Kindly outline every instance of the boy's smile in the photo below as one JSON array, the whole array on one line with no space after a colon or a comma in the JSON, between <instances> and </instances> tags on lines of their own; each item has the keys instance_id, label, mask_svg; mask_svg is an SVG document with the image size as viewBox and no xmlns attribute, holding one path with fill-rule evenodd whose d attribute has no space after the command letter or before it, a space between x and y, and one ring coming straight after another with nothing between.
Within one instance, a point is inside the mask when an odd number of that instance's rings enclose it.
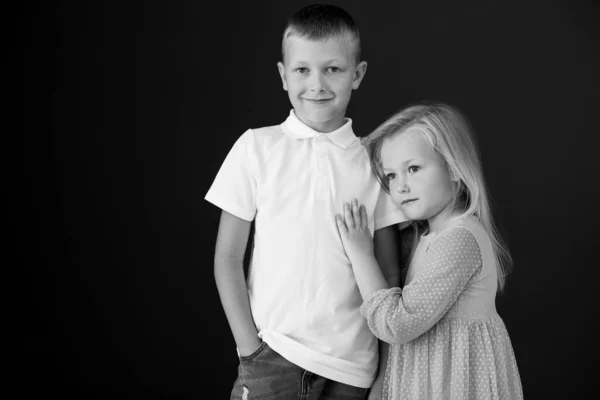
<instances>
[{"instance_id":1,"label":"boy's smile","mask_svg":"<svg viewBox=\"0 0 600 400\"><path fill-rule=\"evenodd\" d=\"M284 88L288 93L296 115L300 120L313 129L320 132L331 132L339 128L344 124L345 112L353 90L358 88L366 70L366 63L362 62L355 66L355 43L348 37L336 37L324 40L313 40L291 34L286 40L285 49L285 58L283 63L279 62L278 67Z\"/></svg>"}]
</instances>

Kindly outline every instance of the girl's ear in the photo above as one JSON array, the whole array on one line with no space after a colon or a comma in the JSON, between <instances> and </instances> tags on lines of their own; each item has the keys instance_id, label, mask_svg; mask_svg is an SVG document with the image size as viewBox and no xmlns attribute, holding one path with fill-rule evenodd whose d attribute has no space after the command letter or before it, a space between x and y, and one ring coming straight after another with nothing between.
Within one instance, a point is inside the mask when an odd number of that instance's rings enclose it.
<instances>
[{"instance_id":1,"label":"girl's ear","mask_svg":"<svg viewBox=\"0 0 600 400\"><path fill-rule=\"evenodd\" d=\"M450 177L450 178L453 183L460 184L461 180L459 175L459 171L455 168L451 168L449 164L447 163L448 170Z\"/></svg>"},{"instance_id":2,"label":"girl's ear","mask_svg":"<svg viewBox=\"0 0 600 400\"><path fill-rule=\"evenodd\" d=\"M466 189L466 188L461 180L457 175L457 174L452 171L450 173L450 177L453 187L453 189L455 196L460 196L464 189Z\"/></svg>"},{"instance_id":3,"label":"girl's ear","mask_svg":"<svg viewBox=\"0 0 600 400\"><path fill-rule=\"evenodd\" d=\"M446 165L446 169L450 178L451 182L455 184L461 180L458 178L456 173L452 167L446 162L445 165Z\"/></svg>"}]
</instances>

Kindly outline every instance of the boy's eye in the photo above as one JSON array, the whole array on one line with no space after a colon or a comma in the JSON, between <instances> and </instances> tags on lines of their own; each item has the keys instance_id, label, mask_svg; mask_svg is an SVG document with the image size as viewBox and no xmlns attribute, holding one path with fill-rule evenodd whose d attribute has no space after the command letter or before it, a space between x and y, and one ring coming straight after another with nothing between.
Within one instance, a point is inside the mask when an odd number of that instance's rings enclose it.
<instances>
[{"instance_id":1,"label":"boy's eye","mask_svg":"<svg viewBox=\"0 0 600 400\"><path fill-rule=\"evenodd\" d=\"M300 73L303 74L307 72L308 72L308 68L304 67L298 67L300 68L296 68L295 71Z\"/></svg>"},{"instance_id":2,"label":"boy's eye","mask_svg":"<svg viewBox=\"0 0 600 400\"><path fill-rule=\"evenodd\" d=\"M410 173L414 173L420 170L420 167L418 166L412 165L414 166L409 166L408 171Z\"/></svg>"},{"instance_id":3,"label":"boy's eye","mask_svg":"<svg viewBox=\"0 0 600 400\"><path fill-rule=\"evenodd\" d=\"M327 71L332 73L336 73L340 71L340 68L339 67L331 66L333 67L329 67L328 66Z\"/></svg>"},{"instance_id":4,"label":"boy's eye","mask_svg":"<svg viewBox=\"0 0 600 400\"><path fill-rule=\"evenodd\" d=\"M396 175L395 173L390 173L386 174L387 179L391 181L391 180L395 179Z\"/></svg>"}]
</instances>

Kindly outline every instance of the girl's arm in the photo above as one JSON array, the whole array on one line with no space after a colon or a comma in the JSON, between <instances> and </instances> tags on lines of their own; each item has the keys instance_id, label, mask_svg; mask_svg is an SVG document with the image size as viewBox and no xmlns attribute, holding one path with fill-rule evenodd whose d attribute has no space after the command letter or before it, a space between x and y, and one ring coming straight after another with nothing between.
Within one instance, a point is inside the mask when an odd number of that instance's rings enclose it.
<instances>
[{"instance_id":1,"label":"girl's arm","mask_svg":"<svg viewBox=\"0 0 600 400\"><path fill-rule=\"evenodd\" d=\"M248 240L251 223L222 210L216 245L214 263L214 275L223 308L238 348L239 355L244 356L249 355L257 349L261 342L257 335L258 331L252 318L243 267L243 261Z\"/></svg>"},{"instance_id":2,"label":"girl's arm","mask_svg":"<svg viewBox=\"0 0 600 400\"><path fill-rule=\"evenodd\" d=\"M391 287L386 279L386 275L392 277L392 279L397 280L392 271L393 267L398 268L397 257L390 254L393 246L389 243L391 234L391 227L386 230L379 230L375 232L379 257L376 259L374 241L368 229L366 210L364 206L358 206L357 200L353 199L350 204L345 203L343 215L336 215L336 221L345 252L351 262L359 290L364 301L373 291ZM382 263L383 271L379 264L378 258ZM383 269L387 272L385 276ZM355 267L360 264L360 268Z\"/></svg>"},{"instance_id":3,"label":"girl's arm","mask_svg":"<svg viewBox=\"0 0 600 400\"><path fill-rule=\"evenodd\" d=\"M380 339L393 344L401 344L409 342L427 331L441 319L453 304L475 274L482 268L482 258L480 248L473 234L467 228L457 227L443 232L432 242L414 279L402 289L381 290L371 293L361 308L361 312L367 319L371 331Z\"/></svg>"},{"instance_id":4,"label":"girl's arm","mask_svg":"<svg viewBox=\"0 0 600 400\"><path fill-rule=\"evenodd\" d=\"M470 231L463 227L453 228L443 232L431 244L415 278L402 289L396 287L389 289L373 253L372 243L367 226L367 216L364 207L359 207L354 200L351 205L345 204L343 216L335 216L345 251L350 259L364 302L360 311L367 319L370 329L379 339L392 344L400 344L408 342L426 332L446 313L464 289L472 277L482 266L481 251L475 238Z\"/></svg>"},{"instance_id":5,"label":"girl's arm","mask_svg":"<svg viewBox=\"0 0 600 400\"><path fill-rule=\"evenodd\" d=\"M357 199L353 199L351 204L344 204L344 216L338 215L336 217L339 232L346 252L353 266L356 281L362 296L364 300L371 292L380 289L399 286L401 278L397 245L398 241L398 232L395 226L391 226L376 230L372 239L367 226L367 220L366 209L362 205L359 210ZM377 376L371 388L369 399L378 399L381 395L389 351L389 343L379 340L379 363ZM350 234L349 227L354 232L360 230L362 234ZM363 268L354 268L355 263L361 263ZM355 213L357 217L356 225L353 217ZM359 220L362 213L362 221Z\"/></svg>"}]
</instances>

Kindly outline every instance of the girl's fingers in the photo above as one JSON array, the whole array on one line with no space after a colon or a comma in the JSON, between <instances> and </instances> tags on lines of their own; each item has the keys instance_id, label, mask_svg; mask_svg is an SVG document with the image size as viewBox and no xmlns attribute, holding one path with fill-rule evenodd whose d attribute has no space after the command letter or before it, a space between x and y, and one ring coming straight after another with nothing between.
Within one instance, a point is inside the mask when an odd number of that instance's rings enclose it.
<instances>
[{"instance_id":1,"label":"girl's fingers","mask_svg":"<svg viewBox=\"0 0 600 400\"><path fill-rule=\"evenodd\" d=\"M353 229L355 226L355 222L352 213L351 207L348 203L344 203L344 208L345 222L347 226L348 229Z\"/></svg>"},{"instance_id":2,"label":"girl's fingers","mask_svg":"<svg viewBox=\"0 0 600 400\"><path fill-rule=\"evenodd\" d=\"M352 212L355 223L355 225L357 228L361 226L361 219L358 202L356 198L355 197L352 201Z\"/></svg>"},{"instance_id":3,"label":"girl's fingers","mask_svg":"<svg viewBox=\"0 0 600 400\"><path fill-rule=\"evenodd\" d=\"M347 233L348 229L344 221L344 219L341 215L337 214L336 215L335 217L339 232L342 233Z\"/></svg>"},{"instance_id":4,"label":"girl's fingers","mask_svg":"<svg viewBox=\"0 0 600 400\"><path fill-rule=\"evenodd\" d=\"M360 225L362 229L366 229L368 225L368 219L366 209L367 208L363 205L361 205L360 208Z\"/></svg>"}]
</instances>

